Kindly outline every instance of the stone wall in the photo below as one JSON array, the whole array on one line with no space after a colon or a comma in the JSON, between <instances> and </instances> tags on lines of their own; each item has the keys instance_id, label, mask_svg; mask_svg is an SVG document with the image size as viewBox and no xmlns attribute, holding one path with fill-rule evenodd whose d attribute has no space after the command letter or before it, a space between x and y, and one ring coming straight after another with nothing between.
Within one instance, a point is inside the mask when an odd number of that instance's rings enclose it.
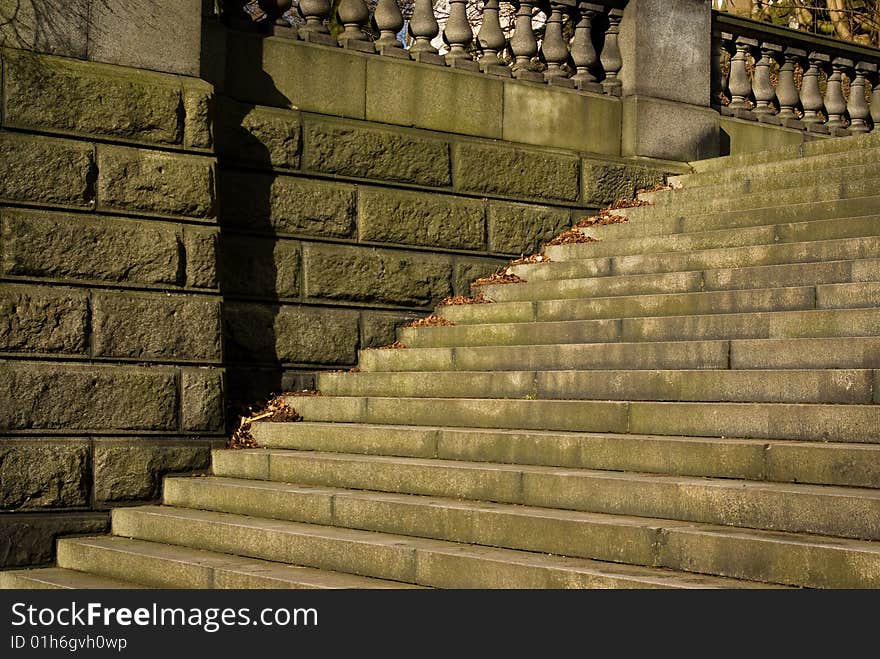
<instances>
[{"instance_id":1,"label":"stone wall","mask_svg":"<svg viewBox=\"0 0 880 659\"><path fill-rule=\"evenodd\" d=\"M0 566L35 564L51 561L54 534L102 531L107 527L106 509L113 504L157 499L163 473L207 467L210 447L223 441L223 348L221 338L221 299L216 271L217 217L216 167L207 112L212 87L196 79L3 49L0 130L0 513Z\"/></svg>"}]
</instances>

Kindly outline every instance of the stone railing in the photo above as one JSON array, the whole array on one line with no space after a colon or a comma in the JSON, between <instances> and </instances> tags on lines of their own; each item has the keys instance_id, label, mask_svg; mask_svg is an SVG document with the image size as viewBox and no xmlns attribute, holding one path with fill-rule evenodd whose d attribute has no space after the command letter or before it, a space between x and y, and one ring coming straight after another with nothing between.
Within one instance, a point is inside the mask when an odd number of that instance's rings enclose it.
<instances>
[{"instance_id":1,"label":"stone railing","mask_svg":"<svg viewBox=\"0 0 880 659\"><path fill-rule=\"evenodd\" d=\"M449 13L438 22L433 0L415 0L412 15L407 24L408 37L405 44L399 38L406 23L396 0L379 0L373 12L365 0L342 0L338 7L337 18L343 29L336 37L329 30L331 4L328 0L301 0L297 10L303 22L292 28L274 26L274 33L314 43L488 74L556 85L574 89L620 96L621 82L619 74L623 64L618 38L626 0L596 3L567 0L523 0L511 3L486 0L476 21L467 14L475 9L467 0L448 0ZM506 36L500 18L504 4L511 7L504 15L513 15L510 39ZM536 10L544 13L544 22L533 21ZM573 28L571 38L565 37L563 27L567 24Z\"/></svg>"},{"instance_id":2,"label":"stone railing","mask_svg":"<svg viewBox=\"0 0 880 659\"><path fill-rule=\"evenodd\" d=\"M725 115L824 134L843 135L872 132L880 119L880 97L877 93L880 50L765 24L724 13L713 12L713 104Z\"/></svg>"}]
</instances>

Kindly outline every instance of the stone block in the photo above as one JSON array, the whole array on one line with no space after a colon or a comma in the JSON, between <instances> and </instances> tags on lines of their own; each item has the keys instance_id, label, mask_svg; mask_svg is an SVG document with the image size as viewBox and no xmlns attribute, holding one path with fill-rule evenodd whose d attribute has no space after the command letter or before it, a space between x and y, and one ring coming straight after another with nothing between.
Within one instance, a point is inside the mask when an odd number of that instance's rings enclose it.
<instances>
[{"instance_id":1,"label":"stone block","mask_svg":"<svg viewBox=\"0 0 880 659\"><path fill-rule=\"evenodd\" d=\"M0 132L0 200L83 208L93 208L95 196L95 180L97 175L93 145L64 139Z\"/></svg>"},{"instance_id":2,"label":"stone block","mask_svg":"<svg viewBox=\"0 0 880 659\"><path fill-rule=\"evenodd\" d=\"M213 159L206 157L177 154L101 144L98 148L98 196L100 209L204 218L209 218L215 215L215 176Z\"/></svg>"},{"instance_id":3,"label":"stone block","mask_svg":"<svg viewBox=\"0 0 880 659\"><path fill-rule=\"evenodd\" d=\"M459 134L498 139L502 138L502 121L503 83L499 78L436 66L383 58L371 57L366 62L366 120Z\"/></svg>"},{"instance_id":4,"label":"stone block","mask_svg":"<svg viewBox=\"0 0 880 659\"><path fill-rule=\"evenodd\" d=\"M224 352L226 359L241 362L248 362L250 367L263 363L277 362L275 319L278 313L278 306L268 304L232 302L223 305ZM248 380L242 387L246 389L250 380L251 373L242 374L235 370L228 372L230 395L234 398L247 398L247 391L239 391L238 380Z\"/></svg>"},{"instance_id":5,"label":"stone block","mask_svg":"<svg viewBox=\"0 0 880 659\"><path fill-rule=\"evenodd\" d=\"M305 153L303 169L355 177L388 180L431 186L447 186L451 184L448 142L436 139L430 139L405 129L391 130L368 128L361 124L312 120L307 123L304 130Z\"/></svg>"},{"instance_id":6,"label":"stone block","mask_svg":"<svg viewBox=\"0 0 880 659\"><path fill-rule=\"evenodd\" d=\"M97 534L109 532L109 516L103 513L70 513L48 514L18 513L0 516L0 567L7 568L48 564L55 558L55 539L68 534Z\"/></svg>"},{"instance_id":7,"label":"stone block","mask_svg":"<svg viewBox=\"0 0 880 659\"><path fill-rule=\"evenodd\" d=\"M453 291L455 295L471 296L473 292L471 288L471 283L476 279L487 276L497 271L499 268L508 264L509 259L495 259L477 258L457 257L455 262L453 276Z\"/></svg>"},{"instance_id":8,"label":"stone block","mask_svg":"<svg viewBox=\"0 0 880 659\"><path fill-rule=\"evenodd\" d=\"M313 298L368 303L379 303L427 306L451 294L451 258L420 253L345 246L309 245L304 248L304 256L306 277L305 286L305 296Z\"/></svg>"},{"instance_id":9,"label":"stone block","mask_svg":"<svg viewBox=\"0 0 880 659\"><path fill-rule=\"evenodd\" d=\"M148 359L202 360L215 361L221 359L220 318L219 299L214 297L186 295L95 292L93 296L93 315L94 351L96 356Z\"/></svg>"},{"instance_id":10,"label":"stone block","mask_svg":"<svg viewBox=\"0 0 880 659\"><path fill-rule=\"evenodd\" d=\"M0 230L2 237L2 270L4 274L35 277L149 284L178 284L181 263L177 229L172 225L149 221L128 221L115 218L98 218L39 211L26 211L5 209L0 212Z\"/></svg>"},{"instance_id":11,"label":"stone block","mask_svg":"<svg viewBox=\"0 0 880 659\"><path fill-rule=\"evenodd\" d=\"M621 102L618 98L602 95L590 94L510 80L504 82L503 139L514 142L608 155L620 155Z\"/></svg>"},{"instance_id":12,"label":"stone block","mask_svg":"<svg viewBox=\"0 0 880 659\"><path fill-rule=\"evenodd\" d=\"M579 163L576 157L543 150L528 150L513 146L497 146L468 142L462 142L453 146L453 177L455 190L486 193L507 197L517 197L577 201L579 194Z\"/></svg>"},{"instance_id":13,"label":"stone block","mask_svg":"<svg viewBox=\"0 0 880 659\"><path fill-rule=\"evenodd\" d=\"M90 452L88 439L59 439L39 438L35 439L0 439L0 480L3 484L0 494L0 509L7 511L47 508L87 507L89 501Z\"/></svg>"},{"instance_id":14,"label":"stone block","mask_svg":"<svg viewBox=\"0 0 880 659\"><path fill-rule=\"evenodd\" d=\"M419 316L410 314L373 312L361 312L361 330L360 345L361 349L376 348L392 344L397 338L396 332L399 326L415 320Z\"/></svg>"},{"instance_id":15,"label":"stone block","mask_svg":"<svg viewBox=\"0 0 880 659\"><path fill-rule=\"evenodd\" d=\"M214 288L218 287L217 265L219 232L215 229L206 229L188 226L184 230L184 245L186 257L186 284L191 287L198 288Z\"/></svg>"},{"instance_id":16,"label":"stone block","mask_svg":"<svg viewBox=\"0 0 880 659\"><path fill-rule=\"evenodd\" d=\"M632 96L624 99L621 155L649 157L684 162L706 159L719 155L719 114L713 109L645 97Z\"/></svg>"},{"instance_id":17,"label":"stone block","mask_svg":"<svg viewBox=\"0 0 880 659\"><path fill-rule=\"evenodd\" d=\"M485 250L485 205L483 201L460 197L419 192L409 192L380 188L360 188L358 195L359 236L362 241L369 241L459 249Z\"/></svg>"},{"instance_id":18,"label":"stone block","mask_svg":"<svg viewBox=\"0 0 880 659\"><path fill-rule=\"evenodd\" d=\"M204 440L183 440L136 438L96 438L94 450L94 491L96 501L101 504L135 501L149 501L158 499L161 493L161 480L167 474L206 469L210 463L210 444Z\"/></svg>"},{"instance_id":19,"label":"stone block","mask_svg":"<svg viewBox=\"0 0 880 659\"><path fill-rule=\"evenodd\" d=\"M167 368L88 366L65 364L39 364L31 362L0 362L0 399L6 402L0 409L0 430L10 431L35 429L92 430L170 430L177 428L177 380L175 372Z\"/></svg>"},{"instance_id":20,"label":"stone block","mask_svg":"<svg viewBox=\"0 0 880 659\"><path fill-rule=\"evenodd\" d=\"M355 186L287 176L273 177L269 175L234 172L224 172L222 185L223 193L223 224L255 230L287 234L335 237L351 237L355 228Z\"/></svg>"},{"instance_id":21,"label":"stone block","mask_svg":"<svg viewBox=\"0 0 880 659\"><path fill-rule=\"evenodd\" d=\"M87 58L89 8L92 0L11 0L0 0L0 46L52 54L81 59Z\"/></svg>"},{"instance_id":22,"label":"stone block","mask_svg":"<svg viewBox=\"0 0 880 659\"><path fill-rule=\"evenodd\" d=\"M183 136L179 115L181 92L178 78L106 65L20 52L7 51L3 57L4 70L3 101L4 124L8 126L82 135L95 135L172 145L181 144Z\"/></svg>"},{"instance_id":23,"label":"stone block","mask_svg":"<svg viewBox=\"0 0 880 659\"><path fill-rule=\"evenodd\" d=\"M49 288L2 283L0 287L0 351L7 352L54 353L65 354L88 354L88 321L89 317L87 293L74 289L59 287Z\"/></svg>"},{"instance_id":24,"label":"stone block","mask_svg":"<svg viewBox=\"0 0 880 659\"><path fill-rule=\"evenodd\" d=\"M300 140L300 113L296 111L275 109L238 103L230 99L224 99L218 106L217 119L217 153L222 159L248 162L266 167L272 166L291 169L298 168L301 147Z\"/></svg>"},{"instance_id":25,"label":"stone block","mask_svg":"<svg viewBox=\"0 0 880 659\"><path fill-rule=\"evenodd\" d=\"M88 56L89 60L198 77L200 71L201 31L201 0L153 0L147 4L136 0L98 1L92 0L89 11Z\"/></svg>"},{"instance_id":26,"label":"stone block","mask_svg":"<svg viewBox=\"0 0 880 659\"><path fill-rule=\"evenodd\" d=\"M224 234L221 240L221 287L223 291L251 296L275 298L295 297L299 296L301 263L300 246L299 242L285 239L274 239L270 237L248 237Z\"/></svg>"},{"instance_id":27,"label":"stone block","mask_svg":"<svg viewBox=\"0 0 880 659\"><path fill-rule=\"evenodd\" d=\"M182 429L190 431L222 431L224 427L225 416L223 371L219 369L200 369L183 369L181 376L182 380L181 387L182 394L181 411Z\"/></svg>"},{"instance_id":28,"label":"stone block","mask_svg":"<svg viewBox=\"0 0 880 659\"><path fill-rule=\"evenodd\" d=\"M582 200L585 205L606 206L620 199L634 199L638 190L652 187L656 184L665 183L665 174L662 170L640 165L589 159L583 159L581 164L582 186Z\"/></svg>"},{"instance_id":29,"label":"stone block","mask_svg":"<svg viewBox=\"0 0 880 659\"><path fill-rule=\"evenodd\" d=\"M490 201L489 206L488 221L489 251L497 253L514 255L531 254L539 250L542 244L566 229L572 224L569 210L551 207Z\"/></svg>"},{"instance_id":30,"label":"stone block","mask_svg":"<svg viewBox=\"0 0 880 659\"><path fill-rule=\"evenodd\" d=\"M184 147L196 149L210 149L214 144L213 128L215 119L214 106L214 91L211 85L201 80L188 79L184 83L183 100L185 117L184 122Z\"/></svg>"}]
</instances>

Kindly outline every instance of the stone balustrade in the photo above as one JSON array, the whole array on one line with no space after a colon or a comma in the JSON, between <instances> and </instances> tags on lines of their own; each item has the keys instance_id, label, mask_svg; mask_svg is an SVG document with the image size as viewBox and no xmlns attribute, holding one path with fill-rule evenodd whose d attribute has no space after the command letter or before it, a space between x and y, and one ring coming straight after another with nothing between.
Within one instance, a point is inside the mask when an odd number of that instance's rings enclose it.
<instances>
[{"instance_id":1,"label":"stone balustrade","mask_svg":"<svg viewBox=\"0 0 880 659\"><path fill-rule=\"evenodd\" d=\"M405 22L396 0L379 0L373 12L366 0L341 0L336 15L343 29L338 36L332 35L329 27L331 7L329 0L301 0L297 8L302 20L295 28L275 27L275 34L318 44L497 76L550 84L579 90L620 96L621 85L620 72L624 64L618 39L625 1L597 3L572 0L519 0L511 3L487 0L483 4L477 21L473 19L474 7L468 7L468 0L448 0L448 14L439 22L432 0L415 0L412 16L406 24L408 38L400 39ZM501 14L514 16L512 24L503 30ZM509 5L510 11L502 12L502 5Z\"/></svg>"},{"instance_id":2,"label":"stone balustrade","mask_svg":"<svg viewBox=\"0 0 880 659\"><path fill-rule=\"evenodd\" d=\"M877 93L880 50L765 24L719 12L713 12L713 104L724 115L828 135L839 136L872 132L880 119L880 97Z\"/></svg>"}]
</instances>

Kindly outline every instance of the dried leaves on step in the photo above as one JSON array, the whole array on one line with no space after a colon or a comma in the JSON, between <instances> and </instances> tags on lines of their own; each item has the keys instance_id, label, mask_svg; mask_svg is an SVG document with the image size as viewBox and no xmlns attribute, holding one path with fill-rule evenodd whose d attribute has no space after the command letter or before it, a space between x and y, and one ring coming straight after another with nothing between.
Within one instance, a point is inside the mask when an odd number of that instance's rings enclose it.
<instances>
[{"instance_id":1,"label":"dried leaves on step","mask_svg":"<svg viewBox=\"0 0 880 659\"><path fill-rule=\"evenodd\" d=\"M655 205L654 202L635 198L633 199L619 199L601 211L600 210L600 215L612 211L620 209Z\"/></svg>"},{"instance_id":2,"label":"dried leaves on step","mask_svg":"<svg viewBox=\"0 0 880 659\"><path fill-rule=\"evenodd\" d=\"M650 193L675 190L681 189L682 185L679 183L669 183L665 184L657 184L649 188L641 189L637 191L637 194L646 193Z\"/></svg>"},{"instance_id":3,"label":"dried leaves on step","mask_svg":"<svg viewBox=\"0 0 880 659\"><path fill-rule=\"evenodd\" d=\"M525 283L526 280L513 273L512 268L503 268L492 274L487 277L480 278L473 281L472 285L477 286L503 284Z\"/></svg>"},{"instance_id":4,"label":"dried leaves on step","mask_svg":"<svg viewBox=\"0 0 880 659\"><path fill-rule=\"evenodd\" d=\"M227 448L234 449L247 449L259 447L251 432L252 424L258 421L267 422L293 422L302 421L303 417L292 407L287 404L281 397L275 397L269 400L261 410L246 417L241 417L239 424L228 441Z\"/></svg>"},{"instance_id":5,"label":"dried leaves on step","mask_svg":"<svg viewBox=\"0 0 880 659\"><path fill-rule=\"evenodd\" d=\"M394 349L407 349L409 347L398 341L395 341L394 343L376 348L377 349L385 350Z\"/></svg>"},{"instance_id":6,"label":"dried leaves on step","mask_svg":"<svg viewBox=\"0 0 880 659\"><path fill-rule=\"evenodd\" d=\"M586 235L577 228L572 228L560 234L547 243L545 245L550 246L584 243L590 243L599 242L598 239Z\"/></svg>"},{"instance_id":7,"label":"dried leaves on step","mask_svg":"<svg viewBox=\"0 0 880 659\"><path fill-rule=\"evenodd\" d=\"M427 317L413 321L403 327L430 327L453 326L456 324L455 323L441 316L437 316L432 314Z\"/></svg>"},{"instance_id":8,"label":"dried leaves on step","mask_svg":"<svg viewBox=\"0 0 880 659\"><path fill-rule=\"evenodd\" d=\"M628 219L624 216L608 213L610 214L602 214L583 219L576 223L573 228L588 228L598 226L606 226L614 224L620 224L627 223Z\"/></svg>"},{"instance_id":9,"label":"dried leaves on step","mask_svg":"<svg viewBox=\"0 0 880 659\"><path fill-rule=\"evenodd\" d=\"M482 293L479 293L472 297L460 296L462 295L444 298L441 302L439 306L454 306L480 304L485 304L492 303L492 300L485 297Z\"/></svg>"},{"instance_id":10,"label":"dried leaves on step","mask_svg":"<svg viewBox=\"0 0 880 659\"><path fill-rule=\"evenodd\" d=\"M510 266L519 265L551 262L551 258L542 252L525 257L524 255L517 259L510 261Z\"/></svg>"}]
</instances>

